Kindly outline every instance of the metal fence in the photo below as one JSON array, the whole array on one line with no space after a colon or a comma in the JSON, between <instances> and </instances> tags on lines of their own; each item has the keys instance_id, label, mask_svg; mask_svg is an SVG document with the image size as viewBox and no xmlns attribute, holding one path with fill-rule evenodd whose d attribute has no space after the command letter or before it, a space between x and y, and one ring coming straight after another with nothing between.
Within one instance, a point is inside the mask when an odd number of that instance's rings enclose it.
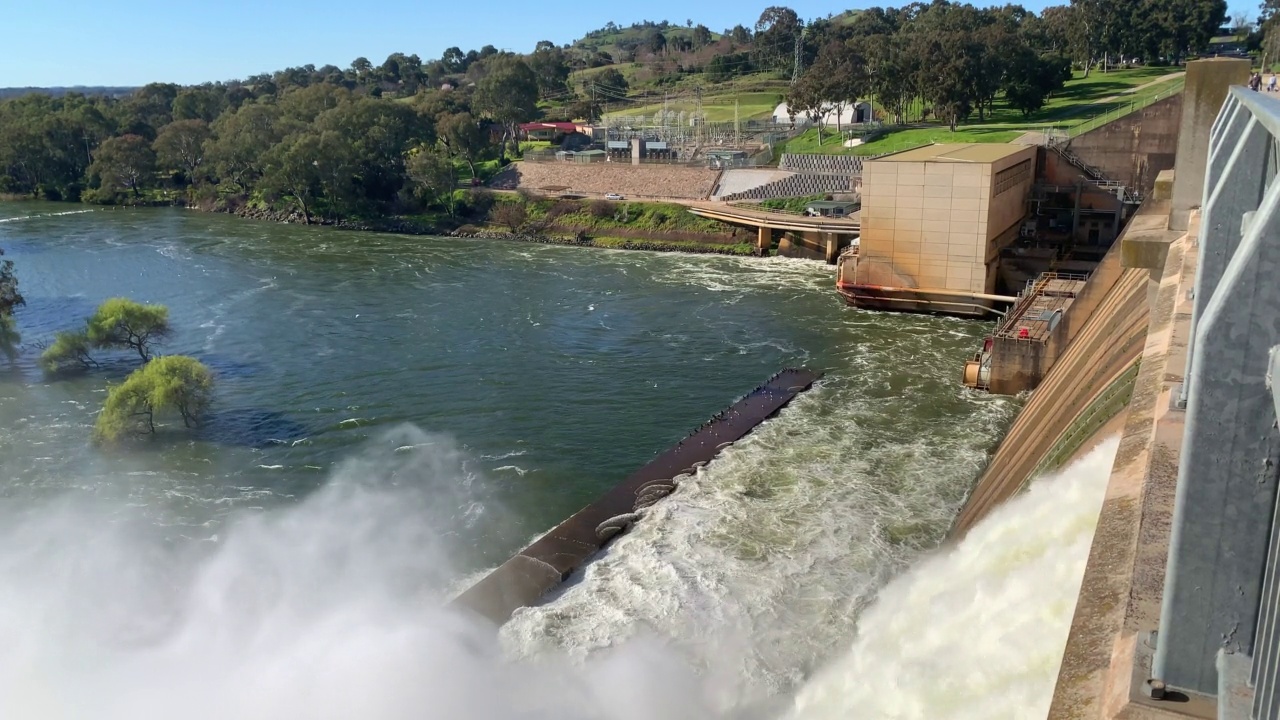
<instances>
[{"instance_id":1,"label":"metal fence","mask_svg":"<svg viewBox=\"0 0 1280 720\"><path fill-rule=\"evenodd\" d=\"M1185 383L1175 400L1185 408L1185 426L1161 612L1149 695L1166 699L1182 690L1218 699L1218 717L1224 720L1276 720L1280 715L1276 678L1280 670L1280 626L1277 621L1280 550L1276 486L1280 475L1280 435L1276 428L1280 399L1280 367L1280 261L1280 184L1277 179L1277 139L1280 135L1280 100L1234 86L1211 130L1198 242L1198 261Z\"/></svg>"}]
</instances>

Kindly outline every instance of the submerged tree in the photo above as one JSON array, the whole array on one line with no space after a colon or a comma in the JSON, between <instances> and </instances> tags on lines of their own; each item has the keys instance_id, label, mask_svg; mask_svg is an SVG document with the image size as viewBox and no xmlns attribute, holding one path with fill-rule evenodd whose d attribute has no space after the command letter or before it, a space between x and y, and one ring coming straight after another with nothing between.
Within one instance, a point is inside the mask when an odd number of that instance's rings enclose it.
<instances>
[{"instance_id":1,"label":"submerged tree","mask_svg":"<svg viewBox=\"0 0 1280 720\"><path fill-rule=\"evenodd\" d=\"M86 336L94 347L108 349L130 349L138 353L144 363L150 360L152 346L167 337L171 332L167 308L161 305L145 305L126 298L111 298L102 303L92 317L87 320Z\"/></svg>"},{"instance_id":2,"label":"submerged tree","mask_svg":"<svg viewBox=\"0 0 1280 720\"><path fill-rule=\"evenodd\" d=\"M213 377L208 368L193 358L182 356L167 356L157 358L128 376L122 384L110 387L103 411L98 416L93 433L94 441L101 443L113 443L132 437L140 437L155 434L158 417L167 411L176 412L187 428L198 426L209 407L212 399Z\"/></svg>"},{"instance_id":3,"label":"submerged tree","mask_svg":"<svg viewBox=\"0 0 1280 720\"><path fill-rule=\"evenodd\" d=\"M0 314L0 355L4 355L10 363L16 362L18 352L18 346L21 339L16 326L16 322L12 316L7 314Z\"/></svg>"},{"instance_id":4,"label":"submerged tree","mask_svg":"<svg viewBox=\"0 0 1280 720\"><path fill-rule=\"evenodd\" d=\"M24 299L18 291L18 283L13 264L11 260L1 260L0 265L0 354L4 354L10 362L15 361L20 338L12 312L16 307L25 303ZM0 249L0 257L4 251Z\"/></svg>"},{"instance_id":5,"label":"submerged tree","mask_svg":"<svg viewBox=\"0 0 1280 720\"><path fill-rule=\"evenodd\" d=\"M91 343L85 330L75 332L58 332L54 341L42 354L39 360L40 368L49 375L63 375L84 372L97 365L90 355Z\"/></svg>"}]
</instances>

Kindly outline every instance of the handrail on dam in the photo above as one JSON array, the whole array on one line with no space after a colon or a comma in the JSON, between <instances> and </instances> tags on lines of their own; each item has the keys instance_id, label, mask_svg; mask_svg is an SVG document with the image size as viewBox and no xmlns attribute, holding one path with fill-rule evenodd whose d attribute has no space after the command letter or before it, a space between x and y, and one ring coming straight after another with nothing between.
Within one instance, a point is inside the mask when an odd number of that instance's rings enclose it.
<instances>
[{"instance_id":1,"label":"handrail on dam","mask_svg":"<svg viewBox=\"0 0 1280 720\"><path fill-rule=\"evenodd\" d=\"M1185 423L1165 581L1150 680L1145 684L1148 697L1158 700L1190 694L1216 699L1219 719L1276 720L1280 715L1280 517L1277 507L1277 482L1280 478L1280 260L1280 101L1241 87L1232 87L1211 131L1198 244L1198 261L1185 382L1174 402L1185 410Z\"/></svg>"}]
</instances>

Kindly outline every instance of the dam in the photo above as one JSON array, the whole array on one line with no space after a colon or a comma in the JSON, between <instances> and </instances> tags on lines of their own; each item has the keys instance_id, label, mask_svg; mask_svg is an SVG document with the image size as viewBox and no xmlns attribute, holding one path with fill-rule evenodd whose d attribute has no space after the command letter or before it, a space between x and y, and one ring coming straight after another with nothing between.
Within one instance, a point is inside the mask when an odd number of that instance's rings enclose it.
<instances>
[{"instance_id":1,"label":"dam","mask_svg":"<svg viewBox=\"0 0 1280 720\"><path fill-rule=\"evenodd\" d=\"M1018 335L999 328L965 371L968 383L1013 393L1035 387L953 526L953 542L976 530L982 518L1058 467L1095 436L1119 437L1047 716L1054 719L1113 718L1221 718L1225 720L1269 720L1280 716L1277 603L1280 587L1277 498L1277 417L1280 395L1272 380L1280 366L1280 301L1274 280L1280 253L1280 185L1274 160L1280 129L1280 101L1244 88L1248 63L1217 58L1189 63L1175 169L1163 172L1135 217L1087 282L1053 299L1043 286L1031 286L1001 328L1028 328ZM1024 322L1032 303L1055 304L1042 326Z\"/></svg>"},{"instance_id":2,"label":"dam","mask_svg":"<svg viewBox=\"0 0 1280 720\"><path fill-rule=\"evenodd\" d=\"M1241 73L1227 61L1191 66L1184 142L1189 143L1088 278L1035 276L1020 307L995 328L943 317L861 313L840 308L827 267L795 262L643 256L272 227L159 209L57 216L58 206L3 206L5 256L17 258L30 303L18 318L25 334L51 333L117 286L147 277L150 299L169 303L181 328L173 344L219 368L225 411L198 441L165 444L140 457L103 456L84 449L102 378L43 383L25 354L0 389L0 465L11 478L0 514L0 700L4 717L372 718L465 717L1037 718L1274 716L1274 357L1274 163L1275 101L1237 89ZM593 539L530 596L489 608L499 633L440 609L576 512L611 493L621 479L778 367L823 368L822 382L788 376L750 396L769 420L726 447L712 440L713 462L679 455L584 525ZM624 534L608 524L645 497L646 483L695 470ZM976 351L988 377L983 390L960 388L960 361Z\"/></svg>"}]
</instances>

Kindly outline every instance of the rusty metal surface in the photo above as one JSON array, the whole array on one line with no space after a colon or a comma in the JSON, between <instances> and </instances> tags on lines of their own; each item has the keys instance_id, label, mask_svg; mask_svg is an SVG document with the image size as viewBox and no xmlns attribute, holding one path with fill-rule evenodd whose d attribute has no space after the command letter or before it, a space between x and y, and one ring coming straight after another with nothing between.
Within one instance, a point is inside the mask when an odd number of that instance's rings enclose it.
<instances>
[{"instance_id":1,"label":"rusty metal surface","mask_svg":"<svg viewBox=\"0 0 1280 720\"><path fill-rule=\"evenodd\" d=\"M732 406L718 414L683 440L625 479L620 484L533 543L453 600L452 606L467 609L498 624L504 623L517 608L535 603L618 535L602 537L598 530L602 523L635 512L638 496L656 480L668 480L683 474L696 472L696 464L708 462L727 446L745 436L819 379L822 375L805 369L788 369L780 372Z\"/></svg>"}]
</instances>

